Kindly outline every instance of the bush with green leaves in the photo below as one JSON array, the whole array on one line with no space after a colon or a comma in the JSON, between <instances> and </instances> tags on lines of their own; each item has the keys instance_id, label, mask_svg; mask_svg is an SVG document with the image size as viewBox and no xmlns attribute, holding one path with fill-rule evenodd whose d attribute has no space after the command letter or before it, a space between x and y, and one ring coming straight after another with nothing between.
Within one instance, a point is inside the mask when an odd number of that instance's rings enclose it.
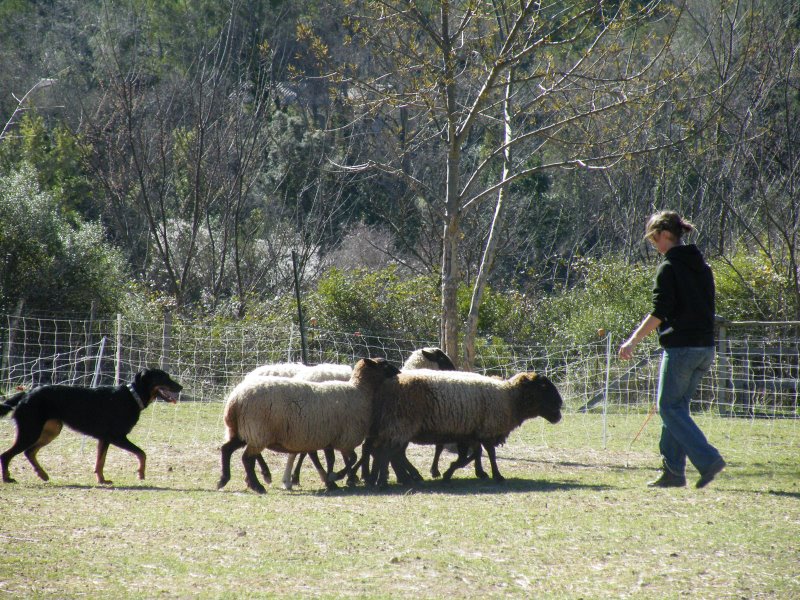
<instances>
[{"instance_id":1,"label":"bush with green leaves","mask_svg":"<svg viewBox=\"0 0 800 600\"><path fill-rule=\"evenodd\" d=\"M423 276L402 277L395 265L378 271L357 270L347 271L331 268L320 280L316 289L303 300L308 319L315 319L320 328L345 332L359 331L363 333L384 334L391 332L401 332L414 337L428 339L438 339L438 283L435 278Z\"/></svg>"},{"instance_id":2,"label":"bush with green leaves","mask_svg":"<svg viewBox=\"0 0 800 600\"><path fill-rule=\"evenodd\" d=\"M128 292L132 291L121 254L104 241L104 233L99 223L70 223L61 207L51 194L40 189L36 170L28 165L22 165L20 169L0 178L0 262L2 266L0 281L0 311L10 313L23 300L26 312L71 313L87 314L94 300L99 314L115 313L123 307Z\"/></svg>"},{"instance_id":3,"label":"bush with green leaves","mask_svg":"<svg viewBox=\"0 0 800 600\"><path fill-rule=\"evenodd\" d=\"M740 251L727 260L717 259L713 264L717 294L717 314L729 320L753 320L776 321L795 319L794 295L790 291L790 281L786 276L777 272L769 259L760 252L749 254Z\"/></svg>"}]
</instances>

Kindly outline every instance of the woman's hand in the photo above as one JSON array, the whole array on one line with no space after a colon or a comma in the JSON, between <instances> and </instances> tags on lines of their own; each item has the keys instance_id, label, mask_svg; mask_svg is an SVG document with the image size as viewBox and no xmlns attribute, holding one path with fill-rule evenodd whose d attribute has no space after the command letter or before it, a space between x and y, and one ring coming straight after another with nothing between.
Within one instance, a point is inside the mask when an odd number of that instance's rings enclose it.
<instances>
[{"instance_id":1,"label":"woman's hand","mask_svg":"<svg viewBox=\"0 0 800 600\"><path fill-rule=\"evenodd\" d=\"M633 356L633 352L636 344L633 340L629 339L624 343L620 346L619 353L619 358L623 360L630 360Z\"/></svg>"}]
</instances>

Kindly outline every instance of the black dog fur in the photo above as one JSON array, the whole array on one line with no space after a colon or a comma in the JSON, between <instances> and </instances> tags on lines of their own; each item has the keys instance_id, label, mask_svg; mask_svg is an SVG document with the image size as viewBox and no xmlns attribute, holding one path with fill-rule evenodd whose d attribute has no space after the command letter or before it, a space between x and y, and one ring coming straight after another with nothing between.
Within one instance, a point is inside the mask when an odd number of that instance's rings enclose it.
<instances>
[{"instance_id":1,"label":"black dog fur","mask_svg":"<svg viewBox=\"0 0 800 600\"><path fill-rule=\"evenodd\" d=\"M40 478L46 481L50 478L36 459L37 452L58 436L64 424L77 431L98 439L97 456L95 471L99 484L113 483L103 477L103 469L109 444L133 453L139 460L138 479L144 479L146 454L126 438L139 419L141 411L158 397L174 403L183 387L161 369L140 369L130 384L117 386L88 387L60 385L47 385L16 394L0 404L0 417L12 411L17 428L16 442L0 456L3 482L13 483L9 470L9 463L17 454L24 453Z\"/></svg>"}]
</instances>

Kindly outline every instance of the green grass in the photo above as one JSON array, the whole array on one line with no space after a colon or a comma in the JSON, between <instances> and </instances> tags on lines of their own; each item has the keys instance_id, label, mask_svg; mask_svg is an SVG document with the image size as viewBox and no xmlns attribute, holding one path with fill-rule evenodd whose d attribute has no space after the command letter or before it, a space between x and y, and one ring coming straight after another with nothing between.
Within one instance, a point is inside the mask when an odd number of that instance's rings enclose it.
<instances>
[{"instance_id":1,"label":"green grass","mask_svg":"<svg viewBox=\"0 0 800 600\"><path fill-rule=\"evenodd\" d=\"M232 479L224 491L216 491L222 406L184 403L175 407L158 404L147 411L131 437L148 452L148 475L143 483L135 478L136 458L112 447L105 472L115 485L101 488L93 479L95 442L67 431L39 454L52 479L41 483L22 455L10 467L19 484L0 484L0 598L304 597L449 598L760 598L800 598L800 422L702 418L701 425L730 465L707 489L650 490L643 485L657 473L657 416L634 441L646 415L609 416L604 445L600 415L568 415L555 427L535 419L516 431L498 453L506 484L477 481L470 470L461 471L452 482L429 481L412 490L393 485L381 493L359 487L327 494L310 466L303 472L301 486L288 493L274 483L262 497L245 490L238 453L234 458ZM432 449L412 446L411 459L427 475ZM0 450L9 446L14 435L13 420L0 420ZM283 457L266 453L276 481L281 478Z\"/></svg>"}]
</instances>

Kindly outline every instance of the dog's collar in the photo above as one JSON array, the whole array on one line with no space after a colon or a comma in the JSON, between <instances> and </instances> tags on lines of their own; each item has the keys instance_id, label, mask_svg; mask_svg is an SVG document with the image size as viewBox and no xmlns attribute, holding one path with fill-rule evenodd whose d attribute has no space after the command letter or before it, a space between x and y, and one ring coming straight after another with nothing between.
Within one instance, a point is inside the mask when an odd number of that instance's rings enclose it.
<instances>
[{"instance_id":1,"label":"dog's collar","mask_svg":"<svg viewBox=\"0 0 800 600\"><path fill-rule=\"evenodd\" d=\"M141 411L145 409L145 406L140 396L135 389L132 383L127 383L127 387L132 395L138 406Z\"/></svg>"}]
</instances>

